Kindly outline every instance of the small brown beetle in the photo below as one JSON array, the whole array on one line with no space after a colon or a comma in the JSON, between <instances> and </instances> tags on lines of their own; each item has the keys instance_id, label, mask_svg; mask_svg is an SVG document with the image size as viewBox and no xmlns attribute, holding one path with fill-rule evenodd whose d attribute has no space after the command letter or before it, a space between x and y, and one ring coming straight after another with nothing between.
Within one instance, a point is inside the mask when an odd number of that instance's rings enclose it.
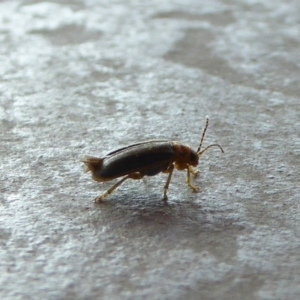
<instances>
[{"instance_id":1,"label":"small brown beetle","mask_svg":"<svg viewBox=\"0 0 300 300\"><path fill-rule=\"evenodd\" d=\"M174 168L178 170L187 170L187 185L195 192L200 190L191 184L191 174L198 175L199 171L195 171L193 167L197 166L200 156L208 149L215 146L220 148L223 154L223 148L218 144L212 144L201 150L202 145L209 121L208 117L206 117L206 125L203 132L198 150L194 151L189 146L181 144L175 141L161 140L154 140L142 142L125 147L109 153L102 158L86 156L81 160L86 166L86 172L91 171L93 179L100 182L109 181L120 177L124 177L103 194L95 199L96 202L100 202L114 191L120 185L126 180L130 178L136 180L141 179L145 176L153 176L161 172L169 174L164 189L164 195L163 199L167 201L167 192Z\"/></svg>"}]
</instances>

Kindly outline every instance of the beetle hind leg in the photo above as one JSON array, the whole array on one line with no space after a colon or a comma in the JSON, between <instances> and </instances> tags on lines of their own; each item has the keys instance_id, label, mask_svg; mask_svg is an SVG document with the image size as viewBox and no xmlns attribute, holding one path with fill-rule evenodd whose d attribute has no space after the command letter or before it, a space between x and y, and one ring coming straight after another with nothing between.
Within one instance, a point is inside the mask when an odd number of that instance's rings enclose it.
<instances>
[{"instance_id":1,"label":"beetle hind leg","mask_svg":"<svg viewBox=\"0 0 300 300\"><path fill-rule=\"evenodd\" d=\"M119 181L109 189L103 194L101 196L97 197L96 196L95 202L99 203L100 202L110 195L112 192L126 180L130 178L130 179L134 179L136 180L141 179L145 176L143 175L141 175L138 171L137 173L133 173L126 176Z\"/></svg>"},{"instance_id":2,"label":"beetle hind leg","mask_svg":"<svg viewBox=\"0 0 300 300\"><path fill-rule=\"evenodd\" d=\"M192 186L191 179L191 174L194 174L192 175L197 176L199 172L200 171L194 171L194 169L190 166L188 166L187 169L187 183L189 187L194 191L192 192L198 192L199 190L199 188L193 185Z\"/></svg>"}]
</instances>

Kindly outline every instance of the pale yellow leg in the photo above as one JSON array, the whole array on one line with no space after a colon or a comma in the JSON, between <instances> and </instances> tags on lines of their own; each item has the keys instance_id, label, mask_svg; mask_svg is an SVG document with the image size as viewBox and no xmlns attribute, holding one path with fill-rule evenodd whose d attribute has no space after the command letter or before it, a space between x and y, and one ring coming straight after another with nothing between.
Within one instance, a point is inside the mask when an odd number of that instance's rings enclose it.
<instances>
[{"instance_id":1,"label":"pale yellow leg","mask_svg":"<svg viewBox=\"0 0 300 300\"><path fill-rule=\"evenodd\" d=\"M188 166L187 169L187 183L189 187L194 191L192 192L198 192L199 190L199 188L192 185L191 180L191 172L194 176L195 174L196 173L196 176L198 172L196 172L192 169L192 167Z\"/></svg>"},{"instance_id":2,"label":"pale yellow leg","mask_svg":"<svg viewBox=\"0 0 300 300\"><path fill-rule=\"evenodd\" d=\"M101 196L97 197L96 196L95 202L99 203L100 202L108 196L119 186L126 180L130 178L130 179L134 179L136 180L141 179L145 176L138 173L133 173L126 176L119 181L109 189L103 194Z\"/></svg>"},{"instance_id":3,"label":"pale yellow leg","mask_svg":"<svg viewBox=\"0 0 300 300\"><path fill-rule=\"evenodd\" d=\"M194 177L198 176L200 172L199 171L194 169L192 166L188 166L188 168L189 168L191 173Z\"/></svg>"},{"instance_id":4,"label":"pale yellow leg","mask_svg":"<svg viewBox=\"0 0 300 300\"><path fill-rule=\"evenodd\" d=\"M171 164L166 171L163 172L165 173L169 173L166 184L165 183L164 189L164 193L163 200L166 201L168 199L167 194L168 189L171 179L174 168L174 164Z\"/></svg>"}]
</instances>

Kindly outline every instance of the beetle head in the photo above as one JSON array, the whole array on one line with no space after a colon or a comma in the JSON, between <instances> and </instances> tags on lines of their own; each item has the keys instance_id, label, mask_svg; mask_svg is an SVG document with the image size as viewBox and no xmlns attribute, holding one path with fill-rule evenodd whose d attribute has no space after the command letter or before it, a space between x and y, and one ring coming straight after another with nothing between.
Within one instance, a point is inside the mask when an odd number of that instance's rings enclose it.
<instances>
[{"instance_id":1,"label":"beetle head","mask_svg":"<svg viewBox=\"0 0 300 300\"><path fill-rule=\"evenodd\" d=\"M191 150L189 154L189 164L193 166L197 166L198 165L199 157L198 153L191 149Z\"/></svg>"},{"instance_id":2,"label":"beetle head","mask_svg":"<svg viewBox=\"0 0 300 300\"><path fill-rule=\"evenodd\" d=\"M204 139L209 123L209 118L210 117L206 116L206 124L204 129L203 132L201 139L200 144L197 150L197 154L198 158L199 159L202 154L207 150L212 147L217 147L222 151L220 152L224 153L224 151L222 147L218 144L212 144L208 146L202 150L201 149Z\"/></svg>"}]
</instances>

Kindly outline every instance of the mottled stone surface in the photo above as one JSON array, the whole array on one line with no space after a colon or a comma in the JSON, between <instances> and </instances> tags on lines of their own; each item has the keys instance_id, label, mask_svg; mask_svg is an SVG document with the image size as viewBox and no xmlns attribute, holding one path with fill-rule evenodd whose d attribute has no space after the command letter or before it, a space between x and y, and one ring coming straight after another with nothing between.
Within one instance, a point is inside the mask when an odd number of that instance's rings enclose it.
<instances>
[{"instance_id":1,"label":"mottled stone surface","mask_svg":"<svg viewBox=\"0 0 300 300\"><path fill-rule=\"evenodd\" d=\"M0 299L262 299L297 299L300 293L300 58L300 2L296 0L245 0L103 1L90 0L60 1L17 0L0 2L0 141L1 169L0 202ZM156 138L176 139L197 148L206 115L211 117L205 144L219 142L226 150L225 156L215 149L203 155L200 165L201 175L194 181L202 190L194 194L187 188L184 172L175 172L170 187L168 205L161 201L165 174L138 181L127 181L102 204L94 204L93 199L111 186L112 182L100 184L91 180L90 175L84 173L80 158L85 155L100 156L113 149L139 141Z\"/></svg>"}]
</instances>

